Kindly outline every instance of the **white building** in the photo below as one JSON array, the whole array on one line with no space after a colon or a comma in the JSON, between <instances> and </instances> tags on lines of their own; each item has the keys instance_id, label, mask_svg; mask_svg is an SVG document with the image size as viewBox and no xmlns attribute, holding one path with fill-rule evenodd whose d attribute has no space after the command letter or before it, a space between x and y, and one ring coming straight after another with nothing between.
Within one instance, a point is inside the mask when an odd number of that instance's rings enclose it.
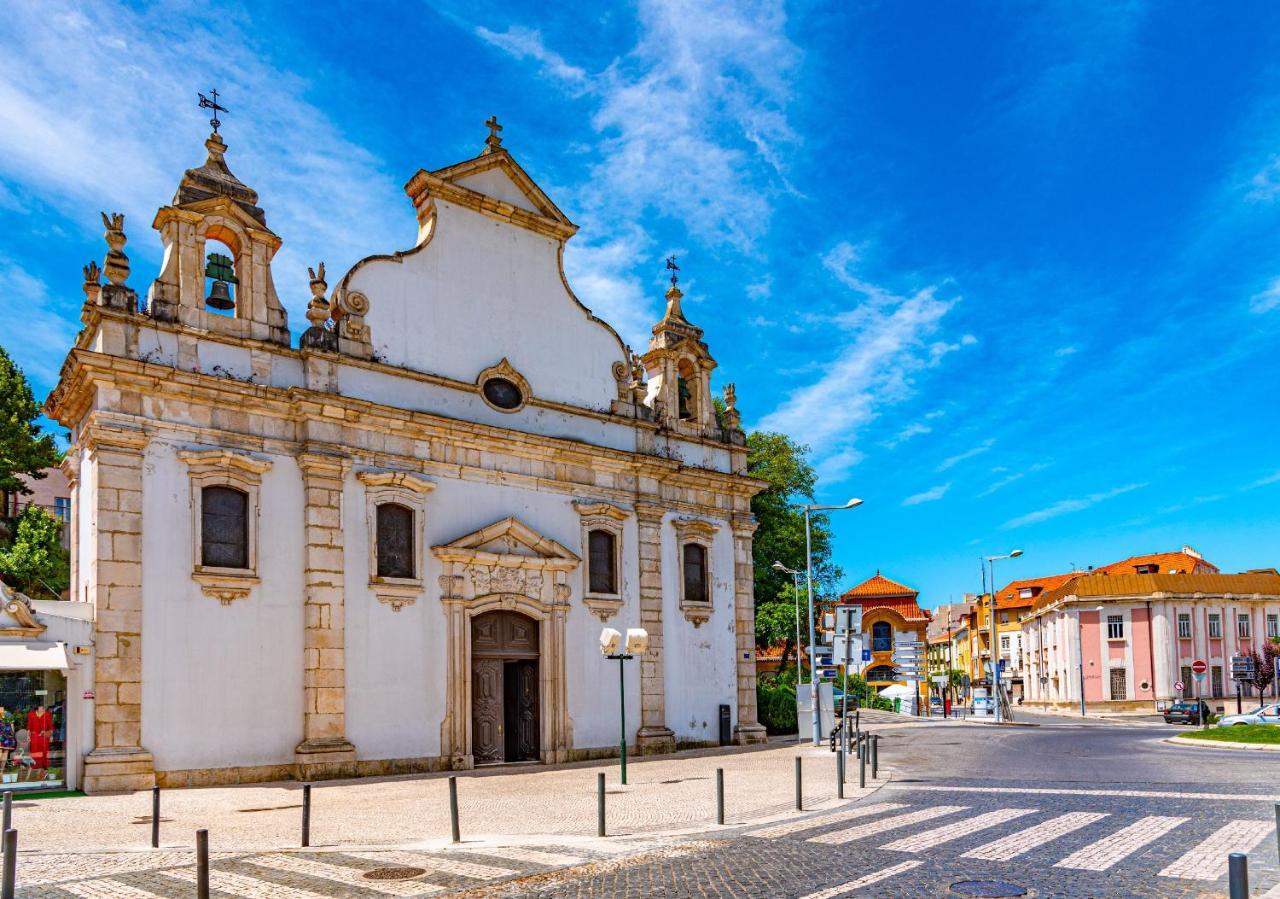
<instances>
[{"instance_id":1,"label":"white building","mask_svg":"<svg viewBox=\"0 0 1280 899\"><path fill-rule=\"evenodd\" d=\"M72 434L73 598L94 608L94 730L83 781L85 790L416 771L515 760L555 762L617 751L617 668L595 648L601 625L646 627L650 649L625 670L629 740L644 752L717 742L720 706L728 706L739 742L764 739L755 711L751 497L763 484L745 476L746 453L731 384L722 418L712 405L709 348L684 314L674 278L647 352L638 357L572 293L560 265L564 244L577 230L501 145L494 127L480 156L436 171L420 171L405 185L420 227L416 246L359 261L330 293L322 264L310 280L309 328L295 348L272 280L271 260L280 245L255 194L228 171L222 138L211 134L206 164L184 174L173 202L156 213L165 262L142 302L128 285L122 216L107 217L106 285L96 265L86 267L84 323L47 408Z\"/></svg>"}]
</instances>

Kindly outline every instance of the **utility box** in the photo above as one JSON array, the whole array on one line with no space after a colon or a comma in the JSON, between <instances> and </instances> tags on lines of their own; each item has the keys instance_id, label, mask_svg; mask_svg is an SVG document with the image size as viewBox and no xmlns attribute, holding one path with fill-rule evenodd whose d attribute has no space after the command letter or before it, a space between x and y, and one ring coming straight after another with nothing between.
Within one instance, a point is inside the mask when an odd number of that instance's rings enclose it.
<instances>
[{"instance_id":1,"label":"utility box","mask_svg":"<svg viewBox=\"0 0 1280 899\"><path fill-rule=\"evenodd\" d=\"M721 746L730 745L732 741L731 726L731 713L729 704L721 704L719 707L719 742Z\"/></svg>"}]
</instances>

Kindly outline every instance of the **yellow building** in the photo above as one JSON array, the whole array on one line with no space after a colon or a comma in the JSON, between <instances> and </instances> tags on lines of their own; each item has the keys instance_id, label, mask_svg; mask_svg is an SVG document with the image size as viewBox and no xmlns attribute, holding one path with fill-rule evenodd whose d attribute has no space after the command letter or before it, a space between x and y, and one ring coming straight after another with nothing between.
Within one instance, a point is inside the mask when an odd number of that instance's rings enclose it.
<instances>
[{"instance_id":1,"label":"yellow building","mask_svg":"<svg viewBox=\"0 0 1280 899\"><path fill-rule=\"evenodd\" d=\"M840 604L861 605L863 630L867 637L866 649L871 650L871 661L862 663L861 673L871 687L878 690L897 684L907 686L907 681L899 677L893 661L894 644L905 641L918 641L923 646L927 645L926 629L931 619L929 613L920 608L917 601L918 592L884 577L878 571L873 577L859 584L841 596ZM922 705L926 687L922 682L918 687L917 699Z\"/></svg>"}]
</instances>

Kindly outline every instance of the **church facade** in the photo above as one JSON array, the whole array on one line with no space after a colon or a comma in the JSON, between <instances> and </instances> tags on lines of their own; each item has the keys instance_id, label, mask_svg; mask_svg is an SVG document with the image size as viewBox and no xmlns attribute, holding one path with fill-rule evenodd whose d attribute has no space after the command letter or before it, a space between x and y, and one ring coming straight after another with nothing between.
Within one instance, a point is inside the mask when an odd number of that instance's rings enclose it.
<instances>
[{"instance_id":1,"label":"church facade","mask_svg":"<svg viewBox=\"0 0 1280 899\"><path fill-rule=\"evenodd\" d=\"M413 176L405 187L419 226L415 247L362 260L330 287L322 264L310 273L307 328L295 342L272 278L272 258L281 245L255 192L232 175L216 129L204 165L187 171L153 222L164 248L162 267L143 295L131 288L123 216L103 214L108 250L104 263L85 266L83 326L46 408L72 435L65 468L72 483L72 599L93 608L93 676L82 718L93 728L72 741L84 749L81 786L87 791L428 771L514 761L559 762L617 752L618 667L596 648L601 627L645 627L649 648L624 669L628 740L643 753L718 742L720 706L729 706L738 743L765 739L756 719L751 497L764 485L746 475L746 448L731 384L718 413L709 386L715 364L700 329L686 319L675 277L646 352L637 355L574 295L562 271L563 248L577 229L503 147L495 122L480 156Z\"/></svg>"}]
</instances>

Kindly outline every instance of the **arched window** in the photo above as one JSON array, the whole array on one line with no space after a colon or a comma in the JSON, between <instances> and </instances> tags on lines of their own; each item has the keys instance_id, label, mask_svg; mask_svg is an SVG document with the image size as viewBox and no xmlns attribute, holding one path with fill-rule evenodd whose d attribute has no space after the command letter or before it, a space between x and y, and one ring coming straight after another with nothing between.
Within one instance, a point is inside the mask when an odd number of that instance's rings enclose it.
<instances>
[{"instance_id":1,"label":"arched window","mask_svg":"<svg viewBox=\"0 0 1280 899\"><path fill-rule=\"evenodd\" d=\"M244 569L249 567L248 554L248 495L244 492L230 486L204 486L201 495L201 566L219 568Z\"/></svg>"},{"instance_id":2,"label":"arched window","mask_svg":"<svg viewBox=\"0 0 1280 899\"><path fill-rule=\"evenodd\" d=\"M383 503L376 506L376 572L378 577L397 578L414 578L414 512L407 507L396 503Z\"/></svg>"},{"instance_id":3,"label":"arched window","mask_svg":"<svg viewBox=\"0 0 1280 899\"><path fill-rule=\"evenodd\" d=\"M893 681L898 679L895 671L892 667L880 665L868 670L865 675L866 682L876 682Z\"/></svg>"},{"instance_id":4,"label":"arched window","mask_svg":"<svg viewBox=\"0 0 1280 899\"><path fill-rule=\"evenodd\" d=\"M206 303L207 308L216 313L235 317L238 302L239 280L236 273L236 253L234 247L226 241L233 238L223 228L215 228L205 235L207 256L204 273L208 288Z\"/></svg>"},{"instance_id":5,"label":"arched window","mask_svg":"<svg viewBox=\"0 0 1280 899\"><path fill-rule=\"evenodd\" d=\"M589 532L588 542L589 592L600 594L617 594L616 549L616 537L611 531L597 529Z\"/></svg>"},{"instance_id":6,"label":"arched window","mask_svg":"<svg viewBox=\"0 0 1280 899\"><path fill-rule=\"evenodd\" d=\"M688 603L708 603L706 552L706 548L696 543L686 543L683 547L683 558L682 563L684 587L684 601Z\"/></svg>"},{"instance_id":7,"label":"arched window","mask_svg":"<svg viewBox=\"0 0 1280 899\"><path fill-rule=\"evenodd\" d=\"M872 624L872 651L877 652L887 652L892 650L892 627L888 622L880 621Z\"/></svg>"}]
</instances>

